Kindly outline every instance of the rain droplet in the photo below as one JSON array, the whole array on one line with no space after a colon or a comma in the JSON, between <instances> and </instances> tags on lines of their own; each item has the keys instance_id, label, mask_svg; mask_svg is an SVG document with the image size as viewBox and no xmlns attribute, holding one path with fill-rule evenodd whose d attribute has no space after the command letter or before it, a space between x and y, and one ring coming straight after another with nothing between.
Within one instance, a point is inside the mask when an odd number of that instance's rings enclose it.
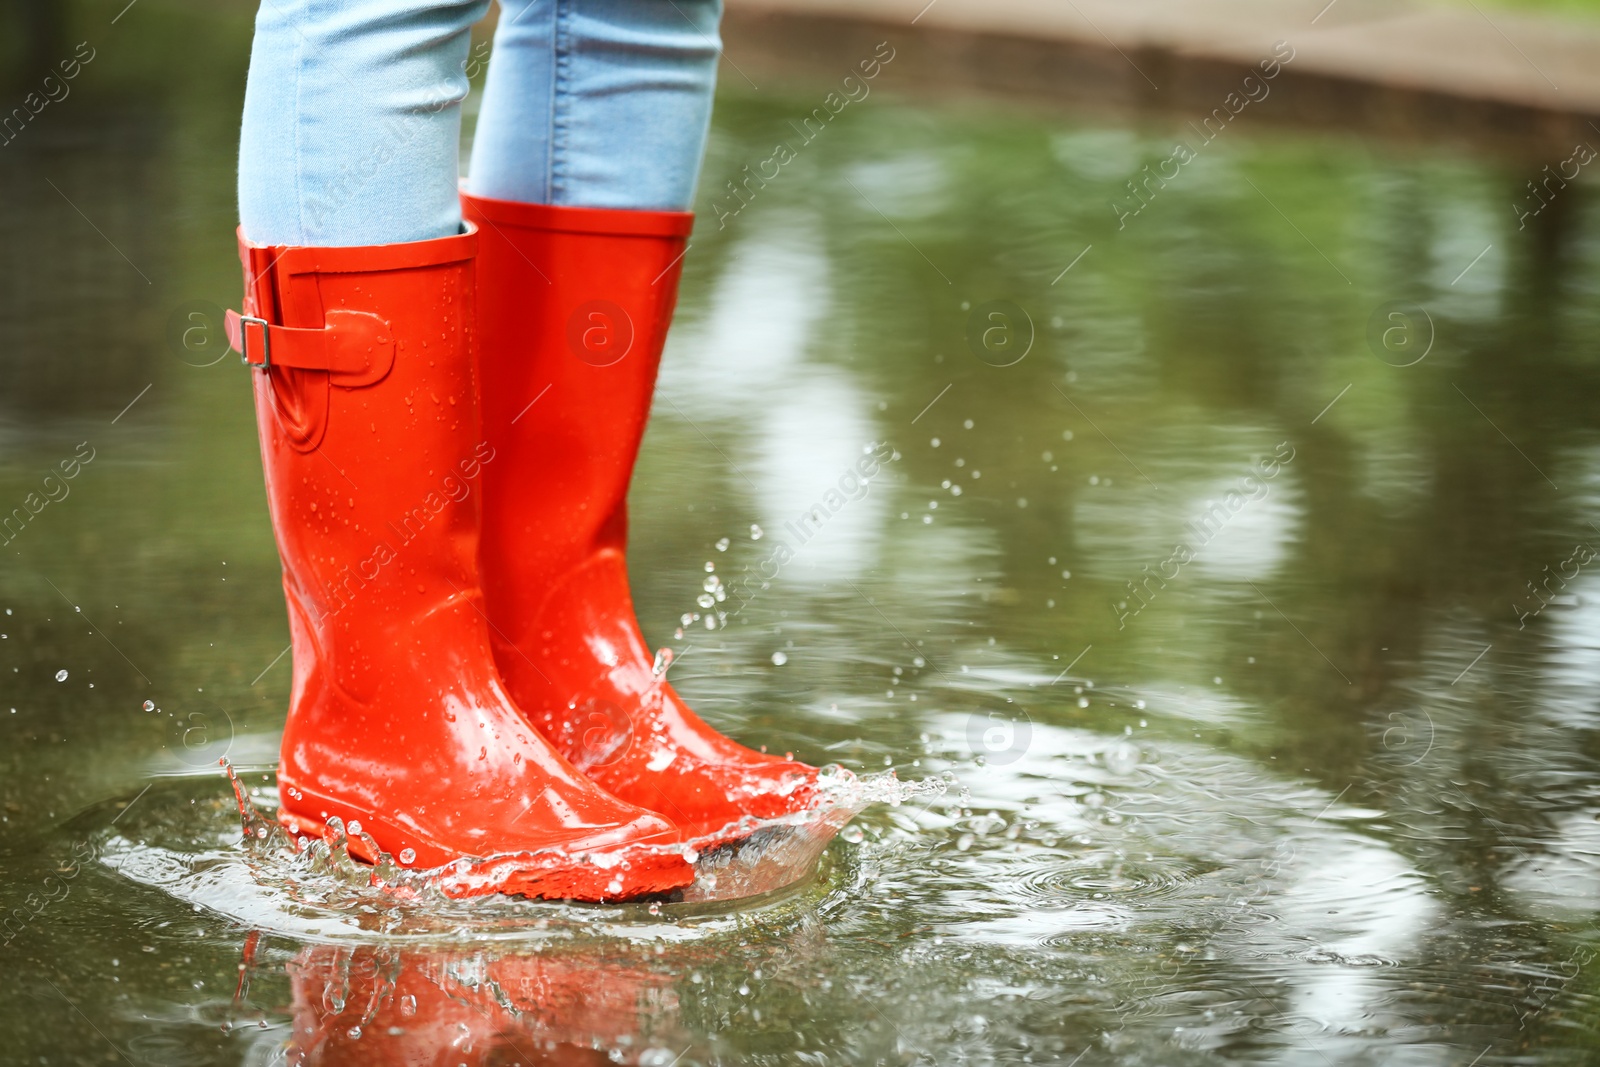
<instances>
[{"instance_id":1,"label":"rain droplet","mask_svg":"<svg viewBox=\"0 0 1600 1067\"><path fill-rule=\"evenodd\" d=\"M787 656L785 652L781 651L776 651L771 656L771 662L777 666L783 666L787 661Z\"/></svg>"},{"instance_id":2,"label":"rain droplet","mask_svg":"<svg viewBox=\"0 0 1600 1067\"><path fill-rule=\"evenodd\" d=\"M68 671L64 669L56 671L55 678L58 682L64 682L68 677Z\"/></svg>"}]
</instances>

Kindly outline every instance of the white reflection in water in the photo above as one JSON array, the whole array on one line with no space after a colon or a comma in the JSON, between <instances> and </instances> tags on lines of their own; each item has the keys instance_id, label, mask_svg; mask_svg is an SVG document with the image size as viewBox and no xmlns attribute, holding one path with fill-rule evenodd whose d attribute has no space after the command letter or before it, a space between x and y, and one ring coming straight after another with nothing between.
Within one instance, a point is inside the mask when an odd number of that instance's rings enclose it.
<instances>
[{"instance_id":1,"label":"white reflection in water","mask_svg":"<svg viewBox=\"0 0 1600 1067\"><path fill-rule=\"evenodd\" d=\"M1423 878L1406 859L1359 827L1373 812L1343 805L1328 791L1276 775L1252 761L1183 741L1106 735L1034 722L1028 728L1020 758L993 761L961 775L969 812L997 812L1001 819L966 817L946 832L966 832L944 911L953 921L941 927L946 936L987 944L1072 946L1086 932L1119 930L1126 937L1186 927L1178 950L1185 960L1216 975L1234 974L1248 989L1264 983L1286 1011L1328 1034L1369 1032L1396 1023L1397 964L1418 956L1440 911ZM1174 971L1152 974L1132 995L1158 1001L1196 977ZM1023 835L999 834L983 822L1031 826ZM956 716L939 723L946 738L967 729ZM1166 713L1159 696L1148 703L1151 717Z\"/></svg>"},{"instance_id":2,"label":"white reflection in water","mask_svg":"<svg viewBox=\"0 0 1600 1067\"><path fill-rule=\"evenodd\" d=\"M1075 491L1073 509L1079 547L1092 559L1095 575L1139 583L1146 580L1145 566L1153 576L1146 591L1156 594L1196 576L1233 581L1259 581L1271 576L1286 559L1299 534L1303 518L1302 494L1291 462L1281 465L1273 478L1262 480L1250 457L1272 457L1272 448L1253 448L1242 442L1228 453L1237 457L1226 477L1217 477L1217 468L1229 469L1207 454L1203 471L1174 453L1155 477L1179 492L1165 496L1144 491L1140 484L1128 479L1109 491L1100 485ZM1183 565L1177 547L1185 547L1193 561Z\"/></svg>"},{"instance_id":3,"label":"white reflection in water","mask_svg":"<svg viewBox=\"0 0 1600 1067\"><path fill-rule=\"evenodd\" d=\"M1573 729L1594 730L1600 723L1593 695L1600 686L1600 574L1581 574L1561 591L1561 596L1539 612L1539 617L1528 625L1544 625L1549 644L1546 654L1545 678L1553 691L1543 713L1561 726ZM1529 592L1518 601L1524 611L1536 608L1541 602ZM1589 566L1600 569L1600 558Z\"/></svg>"},{"instance_id":4,"label":"white reflection in water","mask_svg":"<svg viewBox=\"0 0 1600 1067\"><path fill-rule=\"evenodd\" d=\"M782 214L750 219L715 285L704 318L679 327L664 366L662 392L704 433L714 433L736 418L741 439L721 446L754 489L757 522L765 530L762 557L774 560L784 545L792 558L780 561L784 580L825 581L863 573L875 555L886 500L885 471L864 480L858 466L878 430L868 412L868 403L847 375L808 363L807 356L817 343L816 327L831 309L829 264L813 237L814 219Z\"/></svg>"},{"instance_id":5,"label":"white reflection in water","mask_svg":"<svg viewBox=\"0 0 1600 1067\"><path fill-rule=\"evenodd\" d=\"M668 399L682 406L689 418L698 422L701 416L750 418L765 411L764 401L782 390L785 378L803 360L813 340L813 326L828 313L832 302L826 259L809 233L817 224L808 218L781 215L751 217L711 290L708 307L698 320L688 307L671 334L663 364L661 390Z\"/></svg>"},{"instance_id":6,"label":"white reflection in water","mask_svg":"<svg viewBox=\"0 0 1600 1067\"><path fill-rule=\"evenodd\" d=\"M1501 240L1502 226L1482 197L1471 197L1442 189L1430 189L1433 219L1432 266L1429 278L1437 294L1428 304L1428 310L1436 317L1441 314L1478 320L1499 315L1506 268L1505 242Z\"/></svg>"},{"instance_id":7,"label":"white reflection in water","mask_svg":"<svg viewBox=\"0 0 1600 1067\"><path fill-rule=\"evenodd\" d=\"M1282 470L1258 499L1248 499L1226 520L1214 520L1201 527L1191 526L1185 531L1194 535L1189 543L1196 549L1195 568L1208 577L1236 581L1259 581L1268 577L1280 566L1298 535L1301 513L1293 470ZM1223 500L1234 484L1218 484L1208 497L1191 501L1192 514L1204 516L1213 501ZM1202 545L1198 542L1206 536L1211 538Z\"/></svg>"},{"instance_id":8,"label":"white reflection in water","mask_svg":"<svg viewBox=\"0 0 1600 1067\"><path fill-rule=\"evenodd\" d=\"M847 168L847 176L870 201L870 206L894 218L919 218L934 215L949 209L948 176L943 161L931 152L901 154L891 159L857 163Z\"/></svg>"},{"instance_id":9,"label":"white reflection in water","mask_svg":"<svg viewBox=\"0 0 1600 1067\"><path fill-rule=\"evenodd\" d=\"M1585 809L1554 816L1549 837L1529 848L1519 850L1508 869L1501 874L1500 885L1516 896L1520 905L1531 914L1560 921L1583 921L1600 911L1600 819L1600 812L1592 804Z\"/></svg>"},{"instance_id":10,"label":"white reflection in water","mask_svg":"<svg viewBox=\"0 0 1600 1067\"><path fill-rule=\"evenodd\" d=\"M795 557L780 571L784 580L825 581L864 574L875 556L888 496L884 482L891 464L866 481L855 468L876 428L866 414L864 399L844 375L815 371L786 385L767 406L756 446L759 458L753 466L762 523L773 545L787 543Z\"/></svg>"},{"instance_id":11,"label":"white reflection in water","mask_svg":"<svg viewBox=\"0 0 1600 1067\"><path fill-rule=\"evenodd\" d=\"M1106 182L1124 178L1137 171L1145 160L1143 142L1135 132L1122 129L1103 129L1090 127L1056 135L1050 139L1050 151L1055 160L1079 176L1091 182Z\"/></svg>"}]
</instances>

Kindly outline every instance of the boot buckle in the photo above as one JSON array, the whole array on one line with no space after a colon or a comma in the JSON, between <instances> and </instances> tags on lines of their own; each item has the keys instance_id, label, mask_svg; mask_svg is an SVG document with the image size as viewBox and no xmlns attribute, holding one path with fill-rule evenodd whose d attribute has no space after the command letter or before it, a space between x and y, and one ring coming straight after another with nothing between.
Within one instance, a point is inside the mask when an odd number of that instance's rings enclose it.
<instances>
[{"instance_id":1,"label":"boot buckle","mask_svg":"<svg viewBox=\"0 0 1600 1067\"><path fill-rule=\"evenodd\" d=\"M240 314L237 316L238 328L238 348L241 354L241 360L244 364L265 372L271 367L270 324L263 318ZM253 359L251 353L251 327L259 329L259 359Z\"/></svg>"}]
</instances>

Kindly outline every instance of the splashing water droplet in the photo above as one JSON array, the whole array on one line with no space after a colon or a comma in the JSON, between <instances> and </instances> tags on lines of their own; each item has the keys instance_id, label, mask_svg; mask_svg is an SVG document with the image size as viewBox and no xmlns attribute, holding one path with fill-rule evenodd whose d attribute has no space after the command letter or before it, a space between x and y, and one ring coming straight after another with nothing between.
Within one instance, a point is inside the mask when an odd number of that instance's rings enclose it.
<instances>
[{"instance_id":1,"label":"splashing water droplet","mask_svg":"<svg viewBox=\"0 0 1600 1067\"><path fill-rule=\"evenodd\" d=\"M68 677L68 671L64 669L56 671L55 680L59 682L64 682Z\"/></svg>"},{"instance_id":2,"label":"splashing water droplet","mask_svg":"<svg viewBox=\"0 0 1600 1067\"><path fill-rule=\"evenodd\" d=\"M662 677L670 666L675 655L671 648L663 647L655 655L652 670L654 675Z\"/></svg>"},{"instance_id":3,"label":"splashing water droplet","mask_svg":"<svg viewBox=\"0 0 1600 1067\"><path fill-rule=\"evenodd\" d=\"M859 844L864 840L865 836L864 832L859 826L851 825L844 828L841 832L839 836L845 841L852 844Z\"/></svg>"},{"instance_id":4,"label":"splashing water droplet","mask_svg":"<svg viewBox=\"0 0 1600 1067\"><path fill-rule=\"evenodd\" d=\"M401 863L408 865L416 861L416 853L414 849L410 848L405 848L400 851L398 858Z\"/></svg>"},{"instance_id":5,"label":"splashing water droplet","mask_svg":"<svg viewBox=\"0 0 1600 1067\"><path fill-rule=\"evenodd\" d=\"M142 707L145 712L150 712L155 710L156 706L153 701L147 699L143 702Z\"/></svg>"},{"instance_id":6,"label":"splashing water droplet","mask_svg":"<svg viewBox=\"0 0 1600 1067\"><path fill-rule=\"evenodd\" d=\"M718 551L725 552L729 547L731 542L728 537L722 537L715 544L715 546Z\"/></svg>"},{"instance_id":7,"label":"splashing water droplet","mask_svg":"<svg viewBox=\"0 0 1600 1067\"><path fill-rule=\"evenodd\" d=\"M756 524L751 524L750 529L750 536L752 540L759 540L764 536L764 532L760 526Z\"/></svg>"},{"instance_id":8,"label":"splashing water droplet","mask_svg":"<svg viewBox=\"0 0 1600 1067\"><path fill-rule=\"evenodd\" d=\"M785 652L781 651L776 651L771 656L771 662L777 666L783 666L787 661L787 656Z\"/></svg>"},{"instance_id":9,"label":"splashing water droplet","mask_svg":"<svg viewBox=\"0 0 1600 1067\"><path fill-rule=\"evenodd\" d=\"M709 593L702 593L697 598L697 603L703 608L713 608L716 602L715 597Z\"/></svg>"}]
</instances>

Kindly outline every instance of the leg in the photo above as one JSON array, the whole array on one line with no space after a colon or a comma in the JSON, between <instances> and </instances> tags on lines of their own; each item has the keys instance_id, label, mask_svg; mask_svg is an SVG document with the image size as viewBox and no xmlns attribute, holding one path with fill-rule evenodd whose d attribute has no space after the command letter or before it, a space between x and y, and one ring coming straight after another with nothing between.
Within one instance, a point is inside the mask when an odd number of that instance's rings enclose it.
<instances>
[{"instance_id":1,"label":"leg","mask_svg":"<svg viewBox=\"0 0 1600 1067\"><path fill-rule=\"evenodd\" d=\"M460 104L469 89L465 71L470 27L486 13L489 0L261 0L251 60L241 136L239 194L242 226L249 240L268 245L357 246L430 239L456 234L460 223L457 189Z\"/></svg>"},{"instance_id":2,"label":"leg","mask_svg":"<svg viewBox=\"0 0 1600 1067\"><path fill-rule=\"evenodd\" d=\"M625 564L626 494L645 425L692 218L686 213L704 145L715 61L717 0L533 0L532 6L503 15L465 207L484 232L477 294L486 437L499 457L484 473L483 584L498 664L520 708L565 757L614 795L667 816L701 849L751 833L748 820L788 816L813 802L815 770L797 762L757 753L712 730L680 699L657 666L634 617ZM715 607L704 614L708 630L721 623Z\"/></svg>"},{"instance_id":3,"label":"leg","mask_svg":"<svg viewBox=\"0 0 1600 1067\"><path fill-rule=\"evenodd\" d=\"M468 188L476 197L553 205L684 211L690 206L704 151L719 51L720 0L508 0L503 4L471 162Z\"/></svg>"},{"instance_id":4,"label":"leg","mask_svg":"<svg viewBox=\"0 0 1600 1067\"><path fill-rule=\"evenodd\" d=\"M366 861L440 870L444 891L609 900L663 891L690 883L693 871L682 854L649 846L673 839L669 822L608 795L564 761L512 703L497 673L481 606L479 480L496 456L481 434L473 309L479 233L461 232L455 159L467 29L487 0L264 0L246 106L241 175L245 316L228 314L229 338L251 364L268 502L281 559L293 650L294 681L280 749L278 819L299 838L348 833L350 853ZM581 858L591 850L613 856L606 865Z\"/></svg>"}]
</instances>

